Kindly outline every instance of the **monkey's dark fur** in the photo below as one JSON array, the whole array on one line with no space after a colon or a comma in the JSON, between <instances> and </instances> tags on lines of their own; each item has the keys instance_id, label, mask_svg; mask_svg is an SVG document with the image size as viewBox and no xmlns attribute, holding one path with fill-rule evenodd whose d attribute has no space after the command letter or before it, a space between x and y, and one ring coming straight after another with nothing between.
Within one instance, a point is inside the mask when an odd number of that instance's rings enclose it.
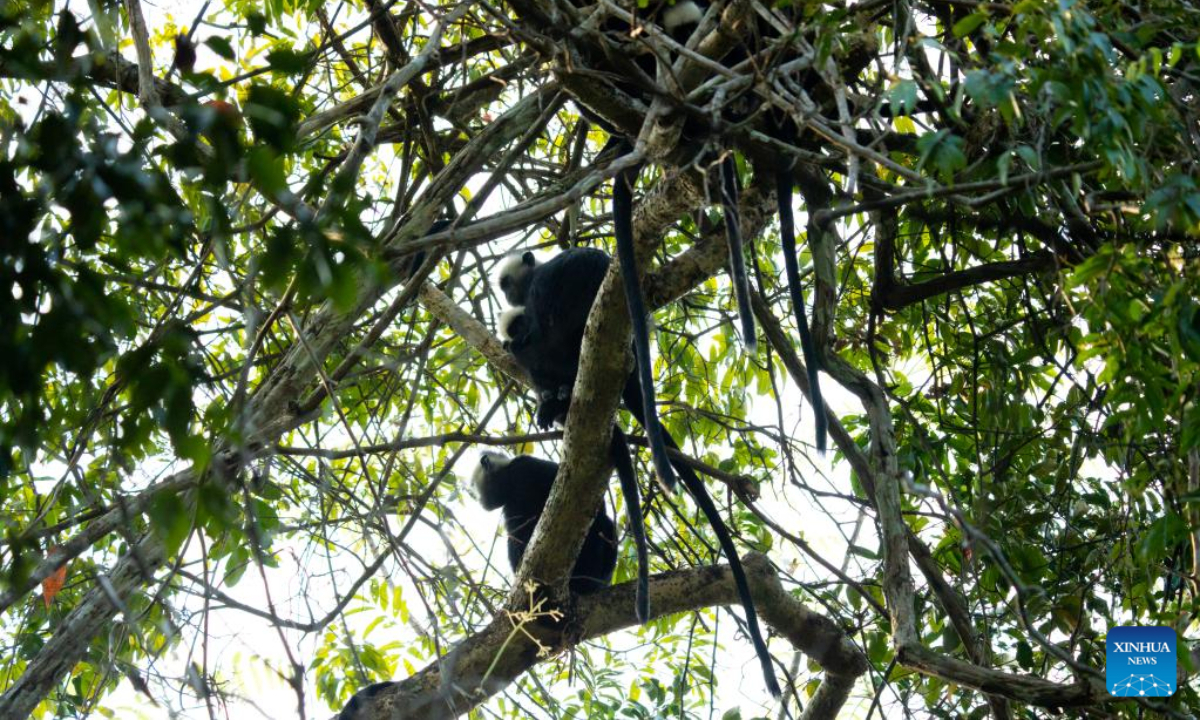
<instances>
[{"instance_id":1,"label":"monkey's dark fur","mask_svg":"<svg viewBox=\"0 0 1200 720\"><path fill-rule=\"evenodd\" d=\"M502 330L510 336L510 349L528 371L540 393L538 421L543 426L565 415L577 371L586 319L603 276L597 251L571 250L538 267L531 254L520 255L519 264L508 263L501 273L501 287L513 308L503 319ZM671 462L666 447L679 448L658 419L653 389L647 310L641 293L632 232L633 188L641 167L635 166L619 173L613 183L613 224L624 289L632 326L636 365L623 390L622 401L645 429L655 470L667 486L673 486L675 470L710 523L729 562L747 615L748 631L758 655L768 689L777 697L781 693L759 625L743 569L729 533L702 481L685 463ZM729 156L720 162L721 196L725 216L733 280L746 344L752 348L756 338L749 302L749 289L737 212L737 182L733 160ZM686 40L704 13L701 5L693 0L680 0L674 3L660 3L649 19L660 22L676 40ZM816 383L812 382L814 406L818 406L818 447L824 451L824 419ZM629 139L617 134L609 141L624 154L634 150ZM812 356L807 322L800 327L807 359ZM633 478L622 475L622 483L633 485L625 494L628 501L637 491ZM647 568L639 557L639 580L648 587ZM586 263L574 254L591 252ZM790 184L787 198L790 221ZM639 589L639 616L643 599ZM799 287L792 285L794 299ZM809 378L816 376L815 364Z\"/></svg>"},{"instance_id":2,"label":"monkey's dark fur","mask_svg":"<svg viewBox=\"0 0 1200 720\"><path fill-rule=\"evenodd\" d=\"M502 453L483 452L473 478L482 506L487 510L502 509L507 536L508 559L514 572L518 569L535 527L543 512L559 467L557 463L525 455L510 458ZM602 505L595 516L570 575L569 588L576 593L592 592L606 587L610 584L617 560L616 527Z\"/></svg>"},{"instance_id":3,"label":"monkey's dark fur","mask_svg":"<svg viewBox=\"0 0 1200 720\"><path fill-rule=\"evenodd\" d=\"M502 508L507 534L507 552L511 568L516 571L543 511L558 469L559 464L525 455L510 458L502 453L484 452L472 476L483 507L489 510ZM616 527L602 506L596 514L571 573L568 587L575 593L587 593L602 589L610 584L617 560ZM361 709L375 696L395 683L388 681L372 684L358 691L339 713L338 720L356 720Z\"/></svg>"},{"instance_id":4,"label":"monkey's dark fur","mask_svg":"<svg viewBox=\"0 0 1200 720\"><path fill-rule=\"evenodd\" d=\"M785 275L800 337L800 342L807 368L817 450L823 455L827 448L827 422L819 378L820 363L810 331L797 264L795 234L791 206L793 171L785 162L766 169L774 176L781 228L782 247L785 258ZM718 162L719 195L727 234L730 276L735 295L742 337L747 347L752 353L756 346L756 326L749 300L749 281L737 209L738 202L737 171L732 153L725 152ZM677 0L654 3L640 13L643 18L661 25L674 40L685 44L710 6L706 0ZM744 41L719 59L729 67L736 66L779 38L778 29L760 18ZM630 220L619 215L625 211L619 203L620 184L632 186L638 171L632 169L614 182L614 223L617 227L618 254L623 266L636 267L623 245L619 227ZM776 139L789 144L797 144L800 132L793 120L776 111L767 111L766 132ZM746 121L761 104L748 90L746 98L731 100L726 119L736 124ZM687 143L698 147L721 146L721 140L685 121L684 134ZM614 135L614 142L623 143L625 152L631 150L628 138L622 138L611 125L584 108L584 115ZM638 288L626 287L632 313L644 312ZM661 444L652 439L651 448L656 467L662 476L663 452ZM650 78L655 76L653 56L642 56L641 71ZM625 22L611 21L605 28L611 32L629 33L631 29ZM637 85L622 84L621 90L638 95ZM641 346L640 332L634 328L635 345ZM650 359L638 356L639 366L649 365ZM795 13L795 9L777 8L772 12ZM637 276L623 271L626 278ZM766 69L756 66L756 73Z\"/></svg>"}]
</instances>

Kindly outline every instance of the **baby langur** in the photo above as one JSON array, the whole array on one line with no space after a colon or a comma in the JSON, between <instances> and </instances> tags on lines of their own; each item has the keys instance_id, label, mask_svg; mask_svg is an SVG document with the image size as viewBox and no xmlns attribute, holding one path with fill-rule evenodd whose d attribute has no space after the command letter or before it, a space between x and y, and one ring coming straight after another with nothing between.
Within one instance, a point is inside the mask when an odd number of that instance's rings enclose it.
<instances>
[{"instance_id":1,"label":"baby langur","mask_svg":"<svg viewBox=\"0 0 1200 720\"><path fill-rule=\"evenodd\" d=\"M557 463L525 455L510 457L504 453L488 451L481 454L473 475L473 483L483 507L489 510L501 508L508 537L507 546L510 567L516 572L536 526L542 515L559 467ZM569 586L574 593L585 593L603 589L610 584L617 560L616 527L602 505L595 516L570 575Z\"/></svg>"}]
</instances>

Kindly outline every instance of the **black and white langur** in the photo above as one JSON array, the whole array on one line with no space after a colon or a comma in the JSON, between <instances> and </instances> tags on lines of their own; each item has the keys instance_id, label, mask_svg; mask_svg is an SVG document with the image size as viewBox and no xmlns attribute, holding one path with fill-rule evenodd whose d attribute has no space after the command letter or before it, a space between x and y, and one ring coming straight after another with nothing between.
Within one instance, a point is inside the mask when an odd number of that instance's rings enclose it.
<instances>
[{"instance_id":1,"label":"black and white langur","mask_svg":"<svg viewBox=\"0 0 1200 720\"><path fill-rule=\"evenodd\" d=\"M541 517L559 468L557 463L525 455L510 457L503 453L489 451L481 453L472 480L482 505L487 510L502 509L507 535L507 549L510 566L516 572L537 524ZM575 593L585 593L603 589L610 584L617 560L616 527L603 506L596 513L570 574L569 587Z\"/></svg>"},{"instance_id":2,"label":"black and white langur","mask_svg":"<svg viewBox=\"0 0 1200 720\"><path fill-rule=\"evenodd\" d=\"M530 307L527 313L508 311L502 316L500 331L512 344L510 348L519 362L529 373L540 394L537 421L540 428L547 428L566 415L570 394L577 372L583 328L610 263L608 253L592 248L577 247L564 250L545 263L539 263L532 251L511 255L502 261L497 274L497 283L511 308ZM530 352L527 344L518 341L535 330L540 334L539 355Z\"/></svg>"},{"instance_id":3,"label":"black and white langur","mask_svg":"<svg viewBox=\"0 0 1200 720\"><path fill-rule=\"evenodd\" d=\"M580 353L587 318L611 259L600 250L574 247L539 265L531 252L513 256L502 263L498 284L513 308L502 315L500 330L515 358L529 373L542 398L538 411L539 419L564 417L578 370ZM777 697L780 692L766 644L762 636L748 582L729 531L703 482L685 462L672 460L663 453L710 524L729 563L746 617L748 632L759 659L768 689ZM648 438L656 434L674 450L679 447L655 415L646 414L645 405L653 406L653 395L642 388L654 386L637 371L629 374L622 392L622 401L646 431ZM628 507L638 491L631 466L627 476L617 465ZM613 459L628 458L628 445L620 428L614 425ZM639 547L639 614L644 583L648 587ZM633 487L626 489L626 476ZM644 330L645 316L640 317Z\"/></svg>"},{"instance_id":4,"label":"black and white langur","mask_svg":"<svg viewBox=\"0 0 1200 720\"><path fill-rule=\"evenodd\" d=\"M543 264L539 264L531 251L511 256L501 264L497 281L508 302L514 306L501 314L498 332L518 362L528 373L539 398L535 419L539 427L546 428L565 420L579 364L584 326L610 261L606 253L592 248L569 248ZM611 460L616 468L635 545L638 566L635 609L640 623L649 620L649 559L638 486L628 442L620 426L614 422L610 444Z\"/></svg>"},{"instance_id":5,"label":"black and white langur","mask_svg":"<svg viewBox=\"0 0 1200 720\"><path fill-rule=\"evenodd\" d=\"M632 190L641 169L640 164L618 173L613 182L613 220L618 259L622 272L623 286L631 321L640 410L629 407L646 431L654 467L662 483L669 488L674 488L675 478L666 450L664 433L658 420L652 381L652 365L646 307L639 283L632 234ZM649 7L644 14L644 18L661 25L676 42L685 43L703 17L704 8L694 0L660 0ZM614 127L600 119L600 125L612 135L609 143L623 155L633 151L633 147L629 139L619 134ZM647 75L654 77L656 60L648 56L640 65ZM612 22L610 28L633 35L637 30L622 22ZM585 109L585 115L591 119L595 114Z\"/></svg>"}]
</instances>

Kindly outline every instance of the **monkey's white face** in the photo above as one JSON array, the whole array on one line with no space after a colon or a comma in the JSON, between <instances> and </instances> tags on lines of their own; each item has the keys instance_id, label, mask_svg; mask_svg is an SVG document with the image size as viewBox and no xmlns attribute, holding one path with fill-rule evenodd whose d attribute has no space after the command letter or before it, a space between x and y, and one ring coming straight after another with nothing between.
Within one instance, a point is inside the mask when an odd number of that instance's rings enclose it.
<instances>
[{"instance_id":1,"label":"monkey's white face","mask_svg":"<svg viewBox=\"0 0 1200 720\"><path fill-rule=\"evenodd\" d=\"M693 0L677 0L674 4L667 7L663 12L662 16L664 27L668 32L672 33L685 26L699 23L705 11Z\"/></svg>"},{"instance_id":2,"label":"monkey's white face","mask_svg":"<svg viewBox=\"0 0 1200 720\"><path fill-rule=\"evenodd\" d=\"M504 294L507 302L511 305L518 305L524 302L522 295L526 287L527 275L532 271L532 267L525 262L522 254L516 254L506 257L500 264L496 277L496 284Z\"/></svg>"},{"instance_id":3,"label":"monkey's white face","mask_svg":"<svg viewBox=\"0 0 1200 720\"><path fill-rule=\"evenodd\" d=\"M525 306L517 306L506 310L501 314L497 322L497 328L498 334L501 340L507 342L512 341L513 337L512 330L514 323L525 314Z\"/></svg>"},{"instance_id":4,"label":"monkey's white face","mask_svg":"<svg viewBox=\"0 0 1200 720\"><path fill-rule=\"evenodd\" d=\"M495 283L501 289L509 305L515 306L525 304L531 278L529 276L540 263L532 251L525 251L511 254L501 262L497 271Z\"/></svg>"},{"instance_id":5,"label":"monkey's white face","mask_svg":"<svg viewBox=\"0 0 1200 720\"><path fill-rule=\"evenodd\" d=\"M489 473L495 472L507 466L512 460L511 456L499 451L482 451L472 474L472 483L478 495L482 492L482 487Z\"/></svg>"}]
</instances>

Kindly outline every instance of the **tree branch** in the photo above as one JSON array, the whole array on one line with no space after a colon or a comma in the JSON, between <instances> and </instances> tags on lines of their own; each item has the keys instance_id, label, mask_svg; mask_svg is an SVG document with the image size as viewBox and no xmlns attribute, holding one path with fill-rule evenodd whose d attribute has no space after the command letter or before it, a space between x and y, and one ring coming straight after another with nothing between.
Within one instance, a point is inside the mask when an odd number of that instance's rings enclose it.
<instances>
[{"instance_id":1,"label":"tree branch","mask_svg":"<svg viewBox=\"0 0 1200 720\"><path fill-rule=\"evenodd\" d=\"M160 100L157 93L153 71L153 57L149 42L148 31L141 9L140 0L124 0L138 60L138 97L144 107L151 110L160 106Z\"/></svg>"},{"instance_id":2,"label":"tree branch","mask_svg":"<svg viewBox=\"0 0 1200 720\"><path fill-rule=\"evenodd\" d=\"M442 658L406 680L390 685L372 698L366 698L354 720L385 720L396 717L452 718L469 711L539 663L582 642L638 625L634 610L634 583L623 583L577 599L562 622L531 621L515 632L509 616L497 617L483 630L463 640ZM785 590L764 555L748 554L743 561L754 599L764 622L824 669L826 674L804 717L834 717L844 703L854 682L867 671L867 658L833 620L813 612ZM711 607L738 604L737 591L727 564L665 573L651 576L652 618Z\"/></svg>"},{"instance_id":3,"label":"tree branch","mask_svg":"<svg viewBox=\"0 0 1200 720\"><path fill-rule=\"evenodd\" d=\"M879 232L880 242L876 252L876 262L874 284L872 290L872 303L874 307L895 311L940 295L951 293L975 286L1022 275L1046 272L1056 267L1056 259L1053 253L1046 251L1038 251L1018 260L986 263L963 270L948 272L928 281L910 284L896 282L894 265L894 233Z\"/></svg>"},{"instance_id":4,"label":"tree branch","mask_svg":"<svg viewBox=\"0 0 1200 720\"><path fill-rule=\"evenodd\" d=\"M74 57L62 65L49 61L22 59L19 63L10 55L0 56L0 77L37 81L50 80L69 83L85 80L100 86L122 91L137 96L139 92L139 80L142 74L138 64L130 62L118 54L107 54L96 53ZM188 101L188 94L181 87L154 76L154 92L167 107L175 107Z\"/></svg>"}]
</instances>

